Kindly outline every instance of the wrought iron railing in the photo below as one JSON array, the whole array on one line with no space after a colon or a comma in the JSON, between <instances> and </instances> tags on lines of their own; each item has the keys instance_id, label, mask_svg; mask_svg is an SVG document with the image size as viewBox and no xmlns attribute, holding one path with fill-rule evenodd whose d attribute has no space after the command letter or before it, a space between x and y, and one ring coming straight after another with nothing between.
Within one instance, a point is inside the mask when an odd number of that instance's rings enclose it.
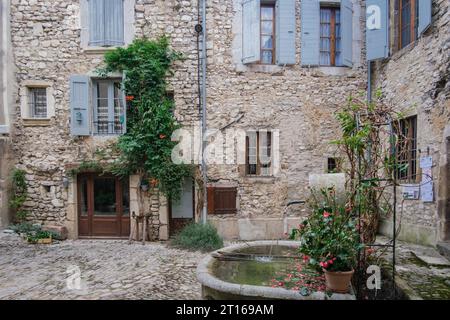
<instances>
[{"instance_id":1,"label":"wrought iron railing","mask_svg":"<svg viewBox=\"0 0 450 320\"><path fill-rule=\"evenodd\" d=\"M124 133L123 126L123 124L119 121L95 121L97 122L93 122L94 128L94 134L97 135L119 135Z\"/></svg>"}]
</instances>

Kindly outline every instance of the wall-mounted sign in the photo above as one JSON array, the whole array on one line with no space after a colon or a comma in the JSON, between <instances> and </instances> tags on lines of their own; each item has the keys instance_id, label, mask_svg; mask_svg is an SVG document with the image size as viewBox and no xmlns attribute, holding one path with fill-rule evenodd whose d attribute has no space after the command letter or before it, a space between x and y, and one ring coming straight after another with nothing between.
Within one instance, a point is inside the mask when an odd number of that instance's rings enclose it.
<instances>
[{"instance_id":1,"label":"wall-mounted sign","mask_svg":"<svg viewBox=\"0 0 450 320\"><path fill-rule=\"evenodd\" d=\"M389 53L389 27L388 4L388 0L366 0L366 38L367 56L367 60L374 60L388 57Z\"/></svg>"}]
</instances>

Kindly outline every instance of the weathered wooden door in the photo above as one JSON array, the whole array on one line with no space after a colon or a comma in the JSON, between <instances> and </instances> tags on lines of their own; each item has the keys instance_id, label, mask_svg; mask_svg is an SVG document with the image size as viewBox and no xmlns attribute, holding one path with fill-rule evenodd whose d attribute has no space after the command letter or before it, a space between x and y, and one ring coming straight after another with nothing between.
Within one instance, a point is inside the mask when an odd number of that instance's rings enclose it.
<instances>
[{"instance_id":1,"label":"weathered wooden door","mask_svg":"<svg viewBox=\"0 0 450 320\"><path fill-rule=\"evenodd\" d=\"M89 174L82 174L78 176L78 228L80 237L121 237L125 238L129 236L130 230L129 191L129 183L128 179L121 180L116 177L108 175L99 175L91 173Z\"/></svg>"}]
</instances>

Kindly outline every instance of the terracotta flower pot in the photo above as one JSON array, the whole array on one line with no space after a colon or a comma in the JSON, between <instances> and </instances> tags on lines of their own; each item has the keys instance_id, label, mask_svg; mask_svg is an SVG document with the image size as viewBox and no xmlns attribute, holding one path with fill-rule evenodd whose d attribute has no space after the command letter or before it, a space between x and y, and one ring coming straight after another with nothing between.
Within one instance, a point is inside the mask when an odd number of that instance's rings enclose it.
<instances>
[{"instance_id":1,"label":"terracotta flower pot","mask_svg":"<svg viewBox=\"0 0 450 320\"><path fill-rule=\"evenodd\" d=\"M327 288L332 291L338 293L348 293L350 287L351 279L354 273L354 270L342 272L338 271L336 272L328 271L324 269L323 270L325 275L326 283Z\"/></svg>"}]
</instances>

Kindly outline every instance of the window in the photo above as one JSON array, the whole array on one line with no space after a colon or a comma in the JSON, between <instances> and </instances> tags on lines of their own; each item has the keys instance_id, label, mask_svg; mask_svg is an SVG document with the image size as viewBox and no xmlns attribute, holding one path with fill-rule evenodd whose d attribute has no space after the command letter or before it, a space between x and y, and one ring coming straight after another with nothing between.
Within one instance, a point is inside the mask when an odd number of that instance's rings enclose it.
<instances>
[{"instance_id":1,"label":"window","mask_svg":"<svg viewBox=\"0 0 450 320\"><path fill-rule=\"evenodd\" d=\"M47 118L47 88L34 88L30 87L28 90L28 94L29 112L30 118Z\"/></svg>"},{"instance_id":2,"label":"window","mask_svg":"<svg viewBox=\"0 0 450 320\"><path fill-rule=\"evenodd\" d=\"M340 159L334 158L328 158L327 161L327 173L337 173L340 171L339 160Z\"/></svg>"},{"instance_id":3,"label":"window","mask_svg":"<svg viewBox=\"0 0 450 320\"><path fill-rule=\"evenodd\" d=\"M417 117L415 116L414 116L399 120L396 130L397 136L397 170L396 174L398 180L406 180L412 182L416 181L417 171Z\"/></svg>"},{"instance_id":4,"label":"window","mask_svg":"<svg viewBox=\"0 0 450 320\"><path fill-rule=\"evenodd\" d=\"M250 175L271 176L272 146L272 133L267 131L261 131L257 132L256 131L252 132L248 132L246 136L246 174Z\"/></svg>"},{"instance_id":5,"label":"window","mask_svg":"<svg viewBox=\"0 0 450 320\"><path fill-rule=\"evenodd\" d=\"M208 214L235 214L237 211L236 201L237 191L236 187L207 187L208 209Z\"/></svg>"},{"instance_id":6,"label":"window","mask_svg":"<svg viewBox=\"0 0 450 320\"><path fill-rule=\"evenodd\" d=\"M320 65L325 66L342 66L341 49L341 42L340 9L339 7L321 7L320 10Z\"/></svg>"},{"instance_id":7,"label":"window","mask_svg":"<svg viewBox=\"0 0 450 320\"><path fill-rule=\"evenodd\" d=\"M115 46L120 46L124 44L124 0L89 0L89 45L92 46L108 47Z\"/></svg>"},{"instance_id":8,"label":"window","mask_svg":"<svg viewBox=\"0 0 450 320\"><path fill-rule=\"evenodd\" d=\"M403 48L412 42L417 39L418 21L418 0L398 0L400 17L399 18L399 43L400 49Z\"/></svg>"},{"instance_id":9,"label":"window","mask_svg":"<svg viewBox=\"0 0 450 320\"><path fill-rule=\"evenodd\" d=\"M123 133L123 127L125 119L124 116L124 105L123 94L121 88L121 80L99 80L93 82L94 88L94 97L93 101L94 105L94 134L100 135L117 134Z\"/></svg>"},{"instance_id":10,"label":"window","mask_svg":"<svg viewBox=\"0 0 450 320\"><path fill-rule=\"evenodd\" d=\"M274 32L275 34L275 5L270 5L265 4L261 5L260 18L261 27L260 25L261 34L260 32L261 42L261 64L275 64Z\"/></svg>"}]
</instances>

